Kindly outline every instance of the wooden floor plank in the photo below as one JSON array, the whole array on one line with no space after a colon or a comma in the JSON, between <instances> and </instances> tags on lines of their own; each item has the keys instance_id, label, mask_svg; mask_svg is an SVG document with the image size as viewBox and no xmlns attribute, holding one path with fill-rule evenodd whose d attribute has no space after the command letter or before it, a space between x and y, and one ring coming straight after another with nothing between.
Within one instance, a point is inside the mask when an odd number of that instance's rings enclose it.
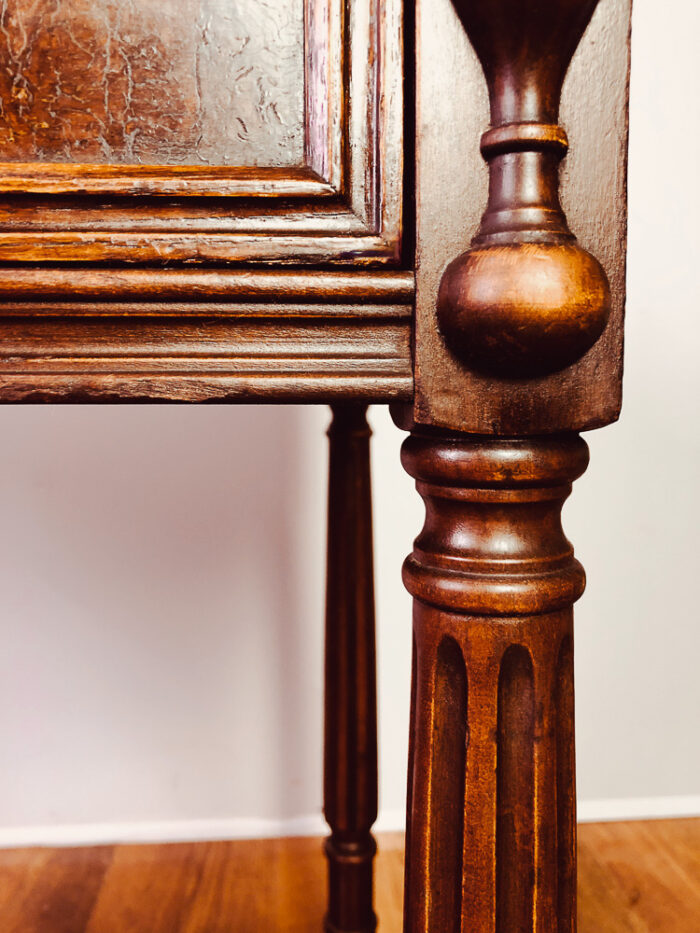
<instances>
[{"instance_id":1,"label":"wooden floor plank","mask_svg":"<svg viewBox=\"0 0 700 933\"><path fill-rule=\"evenodd\" d=\"M33 849L0 851L0 933L313 933L322 929L326 887L325 865L319 839L287 839L263 841L105 847L86 849ZM700 820L664 821L586 825L579 826L579 933L700 933ZM376 906L382 933L401 933L403 888L403 837L399 833L379 836Z\"/></svg>"},{"instance_id":2,"label":"wooden floor plank","mask_svg":"<svg viewBox=\"0 0 700 933\"><path fill-rule=\"evenodd\" d=\"M12 850L2 853L0 860L0 930L4 933L77 933L86 929L94 904L99 894L114 851L112 847L94 847L96 848Z\"/></svg>"},{"instance_id":3,"label":"wooden floor plank","mask_svg":"<svg viewBox=\"0 0 700 933\"><path fill-rule=\"evenodd\" d=\"M700 820L668 820L666 821L595 824L579 827L579 933L628 933L700 933Z\"/></svg>"}]
</instances>

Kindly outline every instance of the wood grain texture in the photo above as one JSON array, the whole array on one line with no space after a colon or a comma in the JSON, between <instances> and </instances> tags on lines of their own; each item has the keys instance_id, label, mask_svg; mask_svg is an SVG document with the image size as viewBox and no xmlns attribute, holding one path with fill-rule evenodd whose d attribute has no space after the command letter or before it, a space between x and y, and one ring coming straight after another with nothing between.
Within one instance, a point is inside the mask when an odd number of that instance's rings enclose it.
<instances>
[{"instance_id":1,"label":"wood grain texture","mask_svg":"<svg viewBox=\"0 0 700 933\"><path fill-rule=\"evenodd\" d=\"M50 283L36 270L1 270L0 296L16 295L15 301L0 304L0 399L7 401L327 401L338 397L378 402L412 397L411 345L412 276L404 274L314 273L242 270L219 272L123 270L87 271L71 284L72 272L64 270ZM61 301L59 296L72 287L72 301Z\"/></svg>"},{"instance_id":2,"label":"wood grain texture","mask_svg":"<svg viewBox=\"0 0 700 933\"><path fill-rule=\"evenodd\" d=\"M0 923L5 933L202 933L321 933L325 898L324 863L320 839L290 839L189 845L127 846L80 850L22 849L0 852ZM579 866L578 933L697 933L700 904L700 820L665 821L579 825L578 835ZM402 933L403 835L380 833L376 872L377 911L383 933Z\"/></svg>"},{"instance_id":3,"label":"wood grain texture","mask_svg":"<svg viewBox=\"0 0 700 933\"><path fill-rule=\"evenodd\" d=\"M564 82L561 119L572 146L562 171L561 199L571 229L584 247L599 258L610 280L612 299L611 317L602 337L581 361L554 375L531 378L497 378L481 374L459 362L448 349L440 333L435 312L439 283L445 267L470 244L487 201L487 170L479 150L480 136L490 126L485 77L450 0L433 0L417 4L417 168L416 191L417 240L416 397L412 421L477 433L532 434L597 427L617 417L620 406L625 259L627 107L629 56L629 0L601 0Z\"/></svg>"},{"instance_id":4,"label":"wood grain texture","mask_svg":"<svg viewBox=\"0 0 700 933\"><path fill-rule=\"evenodd\" d=\"M173 315L172 308L161 317L140 317L131 310L124 316L81 317L78 321L58 321L49 315L38 318L0 318L0 395L3 401L231 401L326 401L338 398L377 401L411 397L412 387L409 322L390 316L382 321L382 309L365 309L378 312L374 321L365 322L338 314L324 317L317 313L288 320L265 309L266 315L250 321L230 308L228 317L198 315L197 319Z\"/></svg>"},{"instance_id":5,"label":"wood grain texture","mask_svg":"<svg viewBox=\"0 0 700 933\"><path fill-rule=\"evenodd\" d=\"M403 444L402 461L426 504L426 521L404 566L404 581L414 600L415 697L412 702L405 933L457 933L468 928L499 933L575 932L575 780L573 736L573 603L583 592L584 574L561 527L561 509L574 481L587 467L587 445L575 435L512 440L412 434Z\"/></svg>"},{"instance_id":6,"label":"wood grain texture","mask_svg":"<svg viewBox=\"0 0 700 933\"><path fill-rule=\"evenodd\" d=\"M700 926L700 819L583 825L579 827L579 933L694 933Z\"/></svg>"},{"instance_id":7,"label":"wood grain texture","mask_svg":"<svg viewBox=\"0 0 700 933\"><path fill-rule=\"evenodd\" d=\"M377 925L373 907L373 862L377 847L370 831L376 819L378 798L377 751L376 669L372 515L370 461L370 432L365 405L341 403L332 406L333 417L329 429L329 471L325 664L324 813L332 832L324 847L329 867L329 902L325 923L326 933L373 933Z\"/></svg>"},{"instance_id":8,"label":"wood grain texture","mask_svg":"<svg viewBox=\"0 0 700 933\"><path fill-rule=\"evenodd\" d=\"M5 31L0 34L10 60L4 130L15 147L0 168L0 260L4 262L127 262L155 265L171 262L397 263L401 253L403 197L403 65L402 0L279 0L231 5L220 0L187 1L174 18L154 0L138 5L129 0L62 0L57 4L3 3ZM76 162L54 162L59 152Z\"/></svg>"},{"instance_id":9,"label":"wood grain texture","mask_svg":"<svg viewBox=\"0 0 700 933\"><path fill-rule=\"evenodd\" d=\"M491 128L481 136L481 152L489 167L489 197L480 227L469 249L451 262L442 276L438 297L438 322L452 354L471 370L497 377L534 377L562 371L578 361L598 340L609 318L611 299L607 278L597 259L582 248L570 230L559 201L559 166L568 149L568 138L559 123L559 105L564 77L598 0L559 0L555 7L524 3L511 5L510 0L452 0L479 59L489 90Z\"/></svg>"},{"instance_id":10,"label":"wood grain texture","mask_svg":"<svg viewBox=\"0 0 700 933\"><path fill-rule=\"evenodd\" d=\"M6 0L0 10L0 30L5 65L0 76L0 95L4 103L0 117L0 151L7 162L64 162L117 164L302 165L304 152L304 0L256 0L231 4L225 0L179 0L176 9L155 0L63 0L28 3Z\"/></svg>"}]
</instances>

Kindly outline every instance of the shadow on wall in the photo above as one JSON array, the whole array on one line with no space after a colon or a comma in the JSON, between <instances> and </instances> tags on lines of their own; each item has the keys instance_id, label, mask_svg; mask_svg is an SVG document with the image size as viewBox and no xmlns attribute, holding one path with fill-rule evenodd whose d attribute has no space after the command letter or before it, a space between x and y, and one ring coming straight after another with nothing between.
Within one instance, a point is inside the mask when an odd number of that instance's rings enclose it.
<instances>
[{"instance_id":1,"label":"shadow on wall","mask_svg":"<svg viewBox=\"0 0 700 933\"><path fill-rule=\"evenodd\" d=\"M286 817L320 810L322 599L323 512L325 503L323 436L318 415L296 407L21 407L0 409L4 442L0 457L0 505L3 522L0 568L4 607L0 683L0 740L13 765L0 776L0 825L243 817ZM307 443L308 424L320 435L316 447Z\"/></svg>"}]
</instances>

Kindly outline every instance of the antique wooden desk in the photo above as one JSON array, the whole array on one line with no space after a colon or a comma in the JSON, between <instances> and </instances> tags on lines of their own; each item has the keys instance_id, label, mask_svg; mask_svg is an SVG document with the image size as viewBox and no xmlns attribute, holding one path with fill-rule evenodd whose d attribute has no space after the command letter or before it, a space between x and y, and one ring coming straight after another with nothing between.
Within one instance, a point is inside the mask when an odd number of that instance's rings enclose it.
<instances>
[{"instance_id":1,"label":"antique wooden desk","mask_svg":"<svg viewBox=\"0 0 700 933\"><path fill-rule=\"evenodd\" d=\"M329 513L325 812L330 826L328 932L365 933L373 930L371 829L377 806L373 595L367 404L392 404L395 421L408 432L402 459L426 504L426 522L404 567L405 584L416 599L407 848L406 931L571 932L575 926L575 801L572 610L585 579L560 526L561 505L588 461L579 432L609 423L619 415L624 287L628 0L276 0L8 0L1 8L0 204L0 398L5 402L304 402L332 404Z\"/></svg>"}]
</instances>

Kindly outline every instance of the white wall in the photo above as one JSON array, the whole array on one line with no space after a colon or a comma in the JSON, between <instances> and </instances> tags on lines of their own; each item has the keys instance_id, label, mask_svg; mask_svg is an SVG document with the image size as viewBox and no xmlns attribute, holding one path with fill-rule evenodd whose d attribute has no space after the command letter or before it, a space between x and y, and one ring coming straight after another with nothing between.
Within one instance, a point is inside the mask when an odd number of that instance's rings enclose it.
<instances>
[{"instance_id":1,"label":"white wall","mask_svg":"<svg viewBox=\"0 0 700 933\"><path fill-rule=\"evenodd\" d=\"M321 794L321 678L326 411L314 408L0 407L0 592L2 596L0 670L0 842L298 831L319 828ZM631 121L629 281L625 400L621 423L589 436L593 460L566 510L566 528L588 570L589 586L577 612L578 753L579 791L583 816L700 811L700 744L698 740L700 623L697 597L700 356L697 163L698 5L688 0L670 12L653 0L636 0ZM404 805L411 607L399 579L400 563L422 521L421 505L398 461L399 433L380 408L373 412L381 718L382 824L395 826Z\"/></svg>"}]
</instances>

